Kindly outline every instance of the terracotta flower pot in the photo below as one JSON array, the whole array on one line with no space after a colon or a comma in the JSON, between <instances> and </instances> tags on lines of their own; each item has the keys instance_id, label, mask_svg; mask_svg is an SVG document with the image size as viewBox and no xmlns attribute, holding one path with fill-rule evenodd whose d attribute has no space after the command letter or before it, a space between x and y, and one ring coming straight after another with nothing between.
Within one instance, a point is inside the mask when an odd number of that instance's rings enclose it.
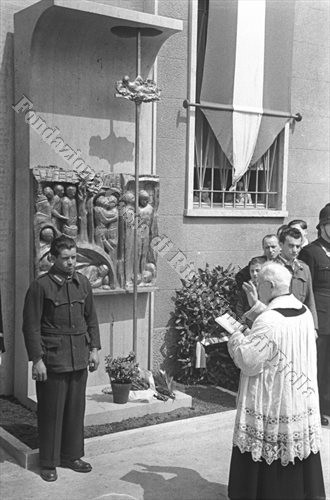
<instances>
[{"instance_id":1,"label":"terracotta flower pot","mask_svg":"<svg viewBox=\"0 0 330 500\"><path fill-rule=\"evenodd\" d=\"M131 390L131 383L117 383L113 381L111 381L112 392L113 396L113 402L119 404L124 404L128 402L130 388Z\"/></svg>"}]
</instances>

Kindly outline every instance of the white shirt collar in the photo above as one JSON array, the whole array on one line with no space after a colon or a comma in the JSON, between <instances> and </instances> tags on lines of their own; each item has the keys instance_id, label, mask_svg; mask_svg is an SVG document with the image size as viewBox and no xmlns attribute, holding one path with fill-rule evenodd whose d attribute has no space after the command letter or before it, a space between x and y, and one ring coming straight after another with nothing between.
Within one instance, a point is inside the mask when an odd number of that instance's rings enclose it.
<instances>
[{"instance_id":1,"label":"white shirt collar","mask_svg":"<svg viewBox=\"0 0 330 500\"><path fill-rule=\"evenodd\" d=\"M302 307L302 303L292 294L288 295L282 295L275 298L268 304L267 309L284 308L290 308L299 309Z\"/></svg>"}]
</instances>

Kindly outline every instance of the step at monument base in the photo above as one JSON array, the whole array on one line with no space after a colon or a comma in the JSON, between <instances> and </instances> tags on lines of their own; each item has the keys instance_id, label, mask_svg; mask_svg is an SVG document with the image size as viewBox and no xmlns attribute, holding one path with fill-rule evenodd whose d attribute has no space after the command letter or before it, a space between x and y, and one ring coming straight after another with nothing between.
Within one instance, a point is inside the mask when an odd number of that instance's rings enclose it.
<instances>
[{"instance_id":1,"label":"step at monument base","mask_svg":"<svg viewBox=\"0 0 330 500\"><path fill-rule=\"evenodd\" d=\"M103 385L101 386L95 386L87 387L86 392L85 426L92 425L97 425L122 421L131 418L141 417L148 414L159 413L166 413L184 407L188 408L192 407L192 397L179 391L174 391L175 399L173 400L169 398L167 401L161 401L155 398L151 402L138 401L128 402L124 404L113 403L112 395L101 392L107 386Z\"/></svg>"}]
</instances>

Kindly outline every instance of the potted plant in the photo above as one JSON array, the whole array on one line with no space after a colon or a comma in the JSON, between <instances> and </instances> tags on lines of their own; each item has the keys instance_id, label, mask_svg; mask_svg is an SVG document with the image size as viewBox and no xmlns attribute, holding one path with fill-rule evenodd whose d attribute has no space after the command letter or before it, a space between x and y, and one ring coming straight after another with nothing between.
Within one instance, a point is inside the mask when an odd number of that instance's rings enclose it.
<instances>
[{"instance_id":1,"label":"potted plant","mask_svg":"<svg viewBox=\"0 0 330 500\"><path fill-rule=\"evenodd\" d=\"M114 403L124 404L128 401L129 393L133 380L139 376L138 364L136 361L136 356L134 352L130 352L127 356L119 356L114 358L109 355L105 357L105 369L109 376L112 389L113 399Z\"/></svg>"}]
</instances>

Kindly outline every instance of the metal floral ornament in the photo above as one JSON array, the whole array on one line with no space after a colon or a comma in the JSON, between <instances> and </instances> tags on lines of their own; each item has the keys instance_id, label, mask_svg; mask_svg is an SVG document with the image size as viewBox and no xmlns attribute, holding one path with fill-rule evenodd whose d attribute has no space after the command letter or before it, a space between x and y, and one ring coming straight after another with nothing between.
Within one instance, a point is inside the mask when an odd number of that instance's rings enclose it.
<instances>
[{"instance_id":1,"label":"metal floral ornament","mask_svg":"<svg viewBox=\"0 0 330 500\"><path fill-rule=\"evenodd\" d=\"M160 100L160 90L157 86L155 81L151 79L142 80L144 79L140 76L137 76L134 81L130 81L129 76L124 76L122 79L116 82L116 97L123 97L129 100L133 101L137 103L148 102L154 102Z\"/></svg>"}]
</instances>

